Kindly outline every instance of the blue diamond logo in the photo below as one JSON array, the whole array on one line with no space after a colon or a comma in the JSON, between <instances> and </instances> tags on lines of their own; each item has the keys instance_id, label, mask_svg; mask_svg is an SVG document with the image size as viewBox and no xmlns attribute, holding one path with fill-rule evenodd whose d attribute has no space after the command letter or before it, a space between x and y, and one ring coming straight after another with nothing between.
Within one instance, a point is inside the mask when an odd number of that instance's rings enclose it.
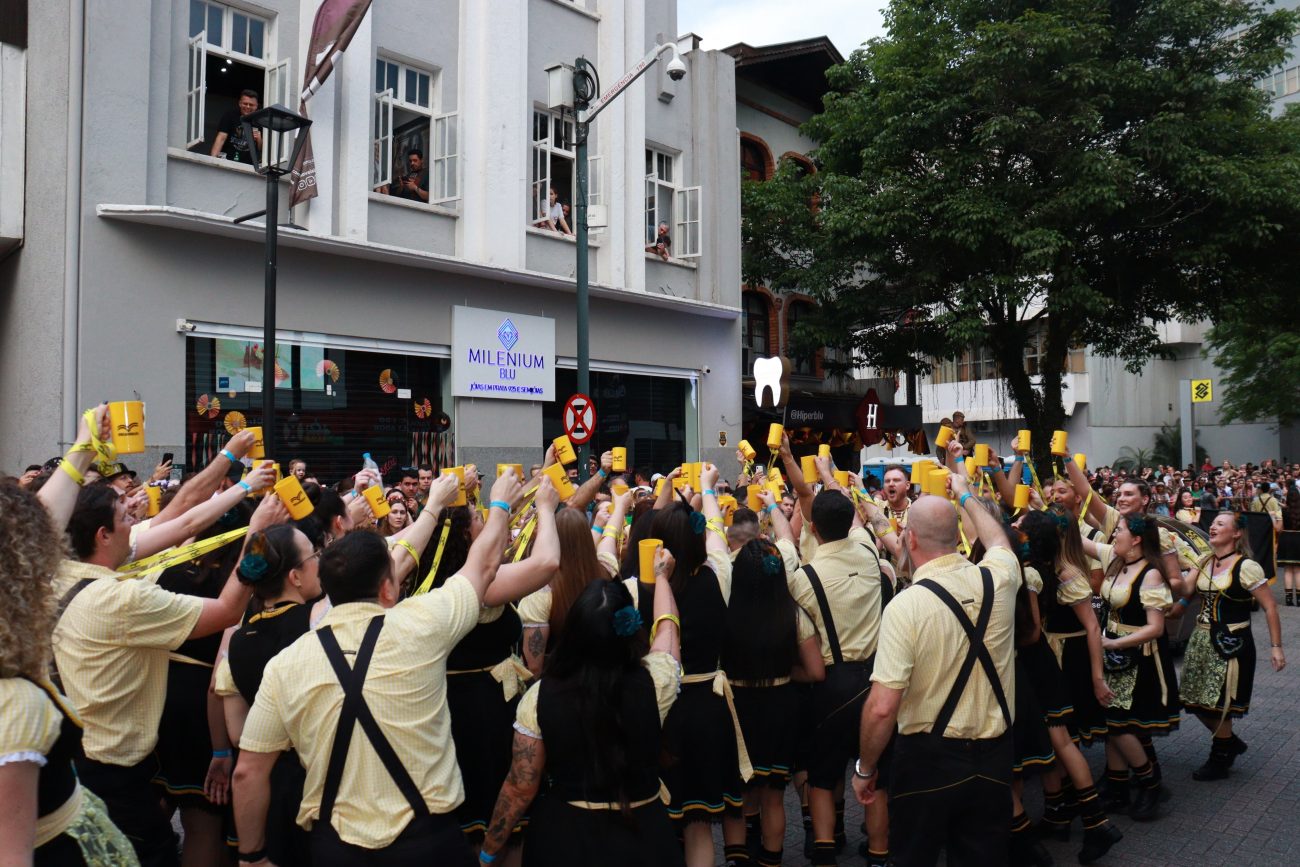
<instances>
[{"instance_id":1,"label":"blue diamond logo","mask_svg":"<svg viewBox=\"0 0 1300 867\"><path fill-rule=\"evenodd\" d=\"M497 330L497 335L501 343L506 350L511 350L518 341L520 336L519 332L510 319L506 319Z\"/></svg>"}]
</instances>

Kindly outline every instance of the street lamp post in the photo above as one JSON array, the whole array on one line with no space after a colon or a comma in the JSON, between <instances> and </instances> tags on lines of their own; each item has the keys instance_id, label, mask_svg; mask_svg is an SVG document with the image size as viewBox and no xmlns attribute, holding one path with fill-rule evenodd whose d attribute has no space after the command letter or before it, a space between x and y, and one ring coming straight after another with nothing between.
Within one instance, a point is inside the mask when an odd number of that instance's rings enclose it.
<instances>
[{"instance_id":1,"label":"street lamp post","mask_svg":"<svg viewBox=\"0 0 1300 867\"><path fill-rule=\"evenodd\" d=\"M237 223L264 214L266 230L265 251L264 317L262 397L263 402L262 423L265 453L274 458L280 458L275 450L276 283L277 271L279 178L291 172L307 137L300 133L312 124L309 119L277 104L245 116L242 120L244 138L249 144L255 171L266 178L266 209L261 214L255 213L238 218Z\"/></svg>"},{"instance_id":2,"label":"street lamp post","mask_svg":"<svg viewBox=\"0 0 1300 867\"><path fill-rule=\"evenodd\" d=\"M583 57L578 57L571 70L560 63L547 67L550 96L549 103L552 109L572 108L575 116L575 154L577 189L572 209L575 216L576 266L575 270L576 292L577 392L590 396L589 310L588 137L591 124L595 117L647 71L665 51L673 54L665 70L675 82L685 76L686 68L675 41L655 45L604 94L599 93L599 79L593 66ZM585 444L577 450L579 466L585 468L587 448Z\"/></svg>"}]
</instances>

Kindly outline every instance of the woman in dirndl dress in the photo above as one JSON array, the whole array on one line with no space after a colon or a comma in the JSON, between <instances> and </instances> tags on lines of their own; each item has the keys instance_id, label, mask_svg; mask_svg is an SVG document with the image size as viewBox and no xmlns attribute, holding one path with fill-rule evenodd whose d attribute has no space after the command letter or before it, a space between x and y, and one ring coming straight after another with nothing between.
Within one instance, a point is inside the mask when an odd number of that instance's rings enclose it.
<instances>
[{"instance_id":1,"label":"woman in dirndl dress","mask_svg":"<svg viewBox=\"0 0 1300 867\"><path fill-rule=\"evenodd\" d=\"M769 541L754 538L737 551L733 566L733 583L721 663L733 689L735 706L754 774L744 792L750 809L758 812L761 831L756 854L758 865L780 865L785 831L784 791L790 780L800 733L802 694L797 682L820 681L826 673L815 628L807 614L795 603L788 589L785 566L780 551ZM745 843L724 844L724 860L730 861L738 855L748 856Z\"/></svg>"},{"instance_id":2,"label":"woman in dirndl dress","mask_svg":"<svg viewBox=\"0 0 1300 867\"><path fill-rule=\"evenodd\" d=\"M1044 637L1034 646L1018 650L1018 666L1023 657L1026 679L1017 681L1017 702L1022 682L1030 688L1042 706L1050 743L1057 762L1043 771L1045 810L1040 829L1062 840L1068 840L1073 816L1080 816L1084 828L1083 847L1078 854L1081 863L1090 863L1105 854L1123 836L1107 818L1090 769L1076 742L1084 738L1075 712L1076 702L1084 706L1086 720L1100 719L1101 726L1086 722L1087 742L1105 733L1103 706L1112 697L1102 674L1100 629L1093 612L1078 528L1068 510L1054 505L1045 511L1028 513L1019 524L1028 546L1026 583L1036 594ZM1068 653L1073 668L1067 672L1062 661Z\"/></svg>"},{"instance_id":3,"label":"woman in dirndl dress","mask_svg":"<svg viewBox=\"0 0 1300 867\"><path fill-rule=\"evenodd\" d=\"M1298 603L1297 594L1300 590L1300 481L1291 481L1287 483L1285 504L1283 508L1283 528L1278 538L1275 560L1277 567L1282 570L1285 596L1285 604L1289 607Z\"/></svg>"},{"instance_id":4,"label":"woman in dirndl dress","mask_svg":"<svg viewBox=\"0 0 1300 867\"><path fill-rule=\"evenodd\" d=\"M1162 784L1138 736L1166 735L1178 727L1181 707L1176 674L1164 629L1165 615L1173 605L1172 593L1158 565L1161 549L1158 526L1153 518L1140 514L1121 516L1111 545L1082 540L1085 551L1101 563L1105 574L1101 594L1109 611L1102 643L1107 684L1114 695L1107 709L1107 795L1104 807L1109 813L1129 807L1129 776L1138 791L1129 815L1143 822L1155 819Z\"/></svg>"},{"instance_id":5,"label":"woman in dirndl dress","mask_svg":"<svg viewBox=\"0 0 1300 867\"><path fill-rule=\"evenodd\" d=\"M1270 636L1270 657L1275 672L1285 667L1279 612L1261 566L1249 557L1242 515L1223 511L1210 523L1209 534L1212 551L1189 576L1202 600L1196 626L1185 651L1181 696L1184 704L1213 733L1210 755L1205 764L1193 771L1192 778L1202 781L1224 779L1235 758L1246 751L1246 745L1233 731L1233 720L1248 714L1257 657L1251 626L1251 602L1258 601L1265 614ZM1191 593L1178 604L1188 605Z\"/></svg>"},{"instance_id":6,"label":"woman in dirndl dress","mask_svg":"<svg viewBox=\"0 0 1300 867\"><path fill-rule=\"evenodd\" d=\"M569 867L574 864L631 867L684 867L685 861L665 805L665 794L659 777L660 727L677 697L680 679L678 618L669 579L674 561L666 549L660 549L654 570L653 601L646 624L625 585L601 579L593 580L572 606L541 680L531 686L518 706L509 772L500 789L480 854L483 864L495 861L509 843L512 832L526 812L531 816L524 834L523 867ZM649 625L653 637L648 650L643 626Z\"/></svg>"}]
</instances>

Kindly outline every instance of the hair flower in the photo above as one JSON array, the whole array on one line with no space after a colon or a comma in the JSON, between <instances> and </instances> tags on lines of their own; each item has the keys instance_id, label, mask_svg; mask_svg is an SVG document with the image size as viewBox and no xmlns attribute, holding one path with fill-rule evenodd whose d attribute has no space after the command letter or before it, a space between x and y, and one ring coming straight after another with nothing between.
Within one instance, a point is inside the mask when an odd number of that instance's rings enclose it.
<instances>
[{"instance_id":1,"label":"hair flower","mask_svg":"<svg viewBox=\"0 0 1300 867\"><path fill-rule=\"evenodd\" d=\"M259 554L251 553L243 557L239 565L239 572L251 582L255 582L263 578L269 567L266 559Z\"/></svg>"},{"instance_id":2,"label":"hair flower","mask_svg":"<svg viewBox=\"0 0 1300 867\"><path fill-rule=\"evenodd\" d=\"M701 512L693 511L690 516L690 526L693 532L697 535L703 534L707 526L707 521L705 517Z\"/></svg>"},{"instance_id":3,"label":"hair flower","mask_svg":"<svg viewBox=\"0 0 1300 867\"><path fill-rule=\"evenodd\" d=\"M768 554L763 557L763 564L765 572L769 575L774 576L780 575L784 570L783 564L781 559L774 555Z\"/></svg>"},{"instance_id":4,"label":"hair flower","mask_svg":"<svg viewBox=\"0 0 1300 867\"><path fill-rule=\"evenodd\" d=\"M642 627L642 618L640 613L633 605L627 605L615 612L613 618L615 634L621 637L627 637L632 635Z\"/></svg>"},{"instance_id":5,"label":"hair flower","mask_svg":"<svg viewBox=\"0 0 1300 867\"><path fill-rule=\"evenodd\" d=\"M1131 533L1135 535L1140 535L1144 534L1147 528L1147 519L1141 515L1133 515L1128 517L1127 522L1128 528Z\"/></svg>"}]
</instances>

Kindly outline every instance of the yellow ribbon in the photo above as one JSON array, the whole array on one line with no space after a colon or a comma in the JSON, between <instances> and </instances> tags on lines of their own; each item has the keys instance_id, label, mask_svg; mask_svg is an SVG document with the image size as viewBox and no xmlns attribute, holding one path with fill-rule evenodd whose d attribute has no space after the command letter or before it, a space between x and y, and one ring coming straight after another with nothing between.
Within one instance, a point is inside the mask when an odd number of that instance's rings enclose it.
<instances>
[{"instance_id":1,"label":"yellow ribbon","mask_svg":"<svg viewBox=\"0 0 1300 867\"><path fill-rule=\"evenodd\" d=\"M743 780L747 782L753 777L754 771L746 745L734 702L734 693L725 672L719 670L714 672L686 675L681 678L681 685L688 685L698 683L712 682L712 690L714 694L724 698L733 721L736 739L740 771Z\"/></svg>"},{"instance_id":2,"label":"yellow ribbon","mask_svg":"<svg viewBox=\"0 0 1300 867\"><path fill-rule=\"evenodd\" d=\"M651 798L630 802L629 809L636 809L653 803L657 800L667 806L671 801L671 796L665 784L660 779L658 794ZM568 805L582 809L589 810L622 811L622 804L609 802L569 801Z\"/></svg>"},{"instance_id":3,"label":"yellow ribbon","mask_svg":"<svg viewBox=\"0 0 1300 867\"><path fill-rule=\"evenodd\" d=\"M1045 503L1047 499L1043 491L1041 484L1037 475L1033 460L1028 456L1026 456L1026 464L1030 471L1031 479L1034 488L1039 495L1041 500Z\"/></svg>"},{"instance_id":4,"label":"yellow ribbon","mask_svg":"<svg viewBox=\"0 0 1300 867\"><path fill-rule=\"evenodd\" d=\"M1070 638L1086 636L1086 631L1080 630L1080 631L1069 633L1059 633L1043 632L1051 649L1054 654L1059 668L1063 666L1063 650L1066 640Z\"/></svg>"},{"instance_id":5,"label":"yellow ribbon","mask_svg":"<svg viewBox=\"0 0 1300 867\"><path fill-rule=\"evenodd\" d=\"M170 548L148 557L125 564L116 570L122 578L133 577L139 574L155 571L163 571L175 565L195 560L246 535L248 531L248 527L243 527L183 546Z\"/></svg>"},{"instance_id":6,"label":"yellow ribbon","mask_svg":"<svg viewBox=\"0 0 1300 867\"><path fill-rule=\"evenodd\" d=\"M525 667L517 655L512 654L493 666L474 669L460 670L450 670L445 673L449 676L482 673L489 673L496 681L502 685L505 701L509 702L517 695L523 694L526 682L532 677L532 672Z\"/></svg>"},{"instance_id":7,"label":"yellow ribbon","mask_svg":"<svg viewBox=\"0 0 1300 867\"><path fill-rule=\"evenodd\" d=\"M413 591L412 596L427 593L431 589L449 536L451 520L449 516L443 519L443 526L437 548L430 569L422 583Z\"/></svg>"},{"instance_id":8,"label":"yellow ribbon","mask_svg":"<svg viewBox=\"0 0 1300 867\"><path fill-rule=\"evenodd\" d=\"M535 513L524 527L517 540L517 546L513 555L512 562L519 562L523 557L536 526L537 520Z\"/></svg>"},{"instance_id":9,"label":"yellow ribbon","mask_svg":"<svg viewBox=\"0 0 1300 867\"><path fill-rule=\"evenodd\" d=\"M112 440L104 441L99 438L99 428L95 418L95 409L89 409L82 414L90 432L91 444L97 456L95 461L96 469L101 475L106 476L112 472L112 467L117 457L116 447Z\"/></svg>"}]
</instances>

